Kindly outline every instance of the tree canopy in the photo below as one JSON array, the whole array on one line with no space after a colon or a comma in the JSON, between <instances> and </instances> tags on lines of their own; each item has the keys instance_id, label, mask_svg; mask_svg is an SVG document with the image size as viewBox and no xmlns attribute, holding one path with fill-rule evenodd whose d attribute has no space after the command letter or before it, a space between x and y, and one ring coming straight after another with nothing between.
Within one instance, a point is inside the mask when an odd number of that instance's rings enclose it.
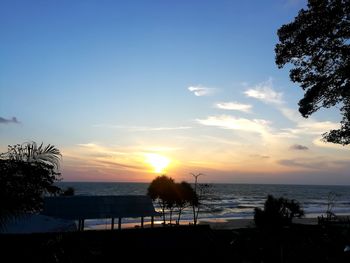
<instances>
[{"instance_id":1,"label":"tree canopy","mask_svg":"<svg viewBox=\"0 0 350 263\"><path fill-rule=\"evenodd\" d=\"M328 108L339 105L342 116L341 125L339 129L332 130L322 135L325 141L345 145L350 144L350 0L308 0L307 10L301 9L293 22L282 26L278 31L279 42L276 46L275 50L276 56L276 63L280 69L290 62L293 66L290 71L290 77L292 81L300 84L301 88L305 91L304 96L299 102L299 112L306 118L323 107Z\"/></svg>"},{"instance_id":2,"label":"tree canopy","mask_svg":"<svg viewBox=\"0 0 350 263\"><path fill-rule=\"evenodd\" d=\"M165 209L168 209L170 213L170 223L171 225L172 215L174 208L177 208L178 212L178 216L177 223L179 223L183 211L186 207L191 206L198 206L198 198L197 194L189 183L185 182L177 183L170 177L163 175L155 178L149 185L147 193L153 201L158 201L158 206L162 211L163 219L163 223L166 223L165 213Z\"/></svg>"},{"instance_id":3,"label":"tree canopy","mask_svg":"<svg viewBox=\"0 0 350 263\"><path fill-rule=\"evenodd\" d=\"M42 201L43 194L57 194L61 189L53 184L59 180L60 174L58 170L61 154L57 148L51 145L43 146L43 144L38 146L34 143L19 144L12 146L8 146L8 151L0 155L0 228L4 226L7 220L25 213L39 211L42 206Z\"/></svg>"}]
</instances>

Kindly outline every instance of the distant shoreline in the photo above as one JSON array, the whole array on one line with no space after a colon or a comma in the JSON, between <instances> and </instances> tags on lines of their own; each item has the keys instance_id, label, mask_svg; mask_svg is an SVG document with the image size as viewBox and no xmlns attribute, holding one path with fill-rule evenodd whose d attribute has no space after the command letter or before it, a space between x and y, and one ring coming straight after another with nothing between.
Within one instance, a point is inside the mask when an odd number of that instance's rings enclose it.
<instances>
[{"instance_id":1,"label":"distant shoreline","mask_svg":"<svg viewBox=\"0 0 350 263\"><path fill-rule=\"evenodd\" d=\"M350 187L350 184L312 184L290 183L245 183L223 182L212 182L202 181L204 182L199 182L204 184L225 185L249 185L276 186L309 186L324 187L328 186L335 187ZM108 183L115 184L148 184L151 182L139 182L117 181L69 181L63 180L61 181L56 183L56 184L60 184L79 183L79 184L83 183L110 184ZM192 184L192 178L189 178L188 182Z\"/></svg>"},{"instance_id":2,"label":"distant shoreline","mask_svg":"<svg viewBox=\"0 0 350 263\"><path fill-rule=\"evenodd\" d=\"M216 219L205 219L199 220L199 225L209 225L213 229L230 230L228 229L255 228L254 218L244 218L236 219L232 218L224 219L220 218ZM296 224L311 225L318 225L318 217L305 217L303 218L295 218L292 222ZM110 224L100 224L97 225L86 227L86 230L106 230L110 229ZM121 228L128 228L126 229L135 228L140 228L140 224L137 222L129 223L123 223ZM191 225L192 221L188 220L181 221L181 225ZM155 221L155 227L162 227L162 221ZM150 223L145 221L145 228L150 228Z\"/></svg>"}]
</instances>

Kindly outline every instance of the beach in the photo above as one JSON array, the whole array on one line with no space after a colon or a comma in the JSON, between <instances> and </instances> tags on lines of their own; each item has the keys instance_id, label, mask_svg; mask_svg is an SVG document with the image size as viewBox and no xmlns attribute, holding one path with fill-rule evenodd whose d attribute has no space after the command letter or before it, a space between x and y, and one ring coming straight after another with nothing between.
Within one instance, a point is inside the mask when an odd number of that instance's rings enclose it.
<instances>
[{"instance_id":1,"label":"beach","mask_svg":"<svg viewBox=\"0 0 350 263\"><path fill-rule=\"evenodd\" d=\"M204 219L199 221L198 225L209 225L212 229L223 230L230 230L246 228L254 228L255 226L254 219ZM317 225L318 221L317 217L312 217L308 218L297 218L293 219L293 224L312 225ZM110 219L103 224L90 226L84 229L89 230L107 230L111 228ZM122 223L122 229L142 228L141 227L140 223ZM158 220L153 223L155 228L163 227L162 222ZM193 225L193 221L182 221L181 224L183 226L188 226ZM144 228L151 228L150 222L145 222Z\"/></svg>"}]
</instances>

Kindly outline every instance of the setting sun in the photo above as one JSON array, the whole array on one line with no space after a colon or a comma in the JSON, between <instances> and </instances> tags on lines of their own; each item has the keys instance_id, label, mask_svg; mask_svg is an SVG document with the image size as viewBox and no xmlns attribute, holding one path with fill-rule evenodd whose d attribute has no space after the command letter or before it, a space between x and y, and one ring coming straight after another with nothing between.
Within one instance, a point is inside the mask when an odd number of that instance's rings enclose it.
<instances>
[{"instance_id":1,"label":"setting sun","mask_svg":"<svg viewBox=\"0 0 350 263\"><path fill-rule=\"evenodd\" d=\"M154 169L154 172L159 173L160 173L169 165L170 161L169 159L161 155L152 153L148 153L150 154L146 154L146 162L151 165Z\"/></svg>"}]
</instances>

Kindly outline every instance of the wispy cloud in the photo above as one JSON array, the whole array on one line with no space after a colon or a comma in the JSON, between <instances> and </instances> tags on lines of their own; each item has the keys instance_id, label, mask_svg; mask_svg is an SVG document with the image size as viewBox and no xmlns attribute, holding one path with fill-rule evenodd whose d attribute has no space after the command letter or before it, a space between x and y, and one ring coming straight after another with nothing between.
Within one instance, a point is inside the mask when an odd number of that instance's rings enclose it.
<instances>
[{"instance_id":1,"label":"wispy cloud","mask_svg":"<svg viewBox=\"0 0 350 263\"><path fill-rule=\"evenodd\" d=\"M196 85L198 86L189 86L188 89L191 92L196 96L209 96L215 93L218 90L215 88L211 88L200 85Z\"/></svg>"},{"instance_id":2,"label":"wispy cloud","mask_svg":"<svg viewBox=\"0 0 350 263\"><path fill-rule=\"evenodd\" d=\"M77 144L78 147L75 147L65 150L64 154L68 159L72 159L72 158L78 162L77 166L81 166L85 167L89 165L91 166L91 168L107 171L107 170L116 171L113 169L130 170L144 170L144 166L142 164L142 160L141 156L142 152L137 150L133 147L104 146L94 142L85 143Z\"/></svg>"},{"instance_id":3,"label":"wispy cloud","mask_svg":"<svg viewBox=\"0 0 350 263\"><path fill-rule=\"evenodd\" d=\"M268 159L271 157L267 155L256 154L252 154L249 156L254 158L261 159Z\"/></svg>"},{"instance_id":4,"label":"wispy cloud","mask_svg":"<svg viewBox=\"0 0 350 263\"><path fill-rule=\"evenodd\" d=\"M123 125L103 124L97 124L93 126L96 127L103 128L120 129L124 129L130 131L140 132L155 131L162 131L181 130L185 130L193 128L189 126L185 126L165 127L160 127L140 126L133 126Z\"/></svg>"},{"instance_id":5,"label":"wispy cloud","mask_svg":"<svg viewBox=\"0 0 350 263\"><path fill-rule=\"evenodd\" d=\"M297 168L302 168L316 170L323 170L332 168L333 169L340 169L345 167L349 167L349 160L329 159L331 158L326 157L318 156L320 157L305 158L283 159L278 161L279 164L285 166Z\"/></svg>"},{"instance_id":6,"label":"wispy cloud","mask_svg":"<svg viewBox=\"0 0 350 263\"><path fill-rule=\"evenodd\" d=\"M286 132L291 133L289 134L300 135L306 134L313 135L319 135L330 130L339 128L339 123L332 122L328 121L317 121L310 118L307 120L303 120L296 123L296 127L294 128L290 128L282 129Z\"/></svg>"},{"instance_id":7,"label":"wispy cloud","mask_svg":"<svg viewBox=\"0 0 350 263\"><path fill-rule=\"evenodd\" d=\"M283 99L283 95L281 92L277 92L273 89L273 85L271 77L268 81L260 83L250 88L244 92L245 95L249 97L257 99L266 103L280 104L284 103Z\"/></svg>"},{"instance_id":8,"label":"wispy cloud","mask_svg":"<svg viewBox=\"0 0 350 263\"><path fill-rule=\"evenodd\" d=\"M268 81L260 83L244 92L248 97L255 98L273 106L280 111L282 115L295 124L290 128L286 128L282 129L279 133L282 137L291 138L296 138L302 135L319 135L330 130L339 128L339 123L328 121L318 121L311 117L307 119L303 118L297 110L288 107L283 99L283 92L278 92L274 89L271 77Z\"/></svg>"},{"instance_id":9,"label":"wispy cloud","mask_svg":"<svg viewBox=\"0 0 350 263\"><path fill-rule=\"evenodd\" d=\"M305 146L298 144L293 144L295 145L291 145L290 148L292 150L302 151L306 151L310 149L306 146Z\"/></svg>"},{"instance_id":10,"label":"wispy cloud","mask_svg":"<svg viewBox=\"0 0 350 263\"><path fill-rule=\"evenodd\" d=\"M0 124L8 124L12 123L16 124L20 124L20 123L17 119L16 117L12 117L11 119L7 119L2 117L0 117Z\"/></svg>"},{"instance_id":11,"label":"wispy cloud","mask_svg":"<svg viewBox=\"0 0 350 263\"><path fill-rule=\"evenodd\" d=\"M320 136L316 138L311 142L316 146L326 148L333 149L337 150L339 153L339 149L340 150L350 151L350 147L349 146L345 146L338 144L330 143L323 141L321 137Z\"/></svg>"},{"instance_id":12,"label":"wispy cloud","mask_svg":"<svg viewBox=\"0 0 350 263\"><path fill-rule=\"evenodd\" d=\"M244 118L237 118L233 116L225 115L221 115L217 116L210 116L205 119L197 119L196 121L202 125L219 127L224 129L239 130L257 133L263 134L267 134L268 126L269 122L265 120L261 119L254 119L252 120Z\"/></svg>"},{"instance_id":13,"label":"wispy cloud","mask_svg":"<svg viewBox=\"0 0 350 263\"><path fill-rule=\"evenodd\" d=\"M160 147L155 146L157 147L153 147L145 148L146 153L147 152L162 152L160 153L167 152L171 152L181 150L183 149L180 147L168 147L158 146Z\"/></svg>"},{"instance_id":14,"label":"wispy cloud","mask_svg":"<svg viewBox=\"0 0 350 263\"><path fill-rule=\"evenodd\" d=\"M92 148L98 147L99 146L93 143L86 143L84 144L76 144L81 147Z\"/></svg>"},{"instance_id":15,"label":"wispy cloud","mask_svg":"<svg viewBox=\"0 0 350 263\"><path fill-rule=\"evenodd\" d=\"M220 109L227 110L232 110L241 111L246 113L250 113L252 108L252 105L248 104L244 104L236 102L219 102L215 104L215 107Z\"/></svg>"}]
</instances>

